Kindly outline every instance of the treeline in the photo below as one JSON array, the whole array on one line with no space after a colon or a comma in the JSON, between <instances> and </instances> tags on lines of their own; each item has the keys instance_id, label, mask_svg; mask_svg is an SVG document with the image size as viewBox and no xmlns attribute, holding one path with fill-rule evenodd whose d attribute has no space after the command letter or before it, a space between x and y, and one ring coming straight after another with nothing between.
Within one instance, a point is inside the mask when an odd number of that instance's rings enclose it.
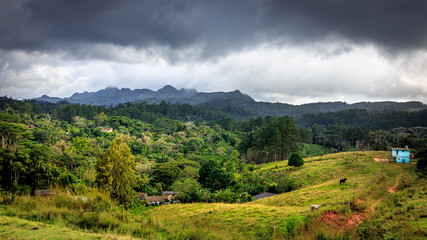
<instances>
[{"instance_id":1,"label":"treeline","mask_svg":"<svg viewBox=\"0 0 427 240\"><path fill-rule=\"evenodd\" d=\"M58 119L71 123L75 115L91 120L97 115L102 112L110 116L124 116L133 119L137 119L145 122L152 123L159 118L167 118L182 121L204 122L218 124L225 129L232 131L236 131L249 132L260 126L264 118L262 114L258 115L246 105L240 108L235 106L225 105L223 107L206 105L200 106L196 106L188 104L170 103L165 102L150 104L146 102L125 103L107 107L101 106L70 104L64 101L55 104L46 102L41 102L33 100L18 101L5 97L0 97L0 108L6 111L9 108L18 110L22 113L49 114L53 115ZM316 123L322 131L334 125L343 126L348 128L365 127L371 130L390 130L394 128L401 127L409 128L418 126L427 127L427 110L415 111L411 111L412 107L404 111L403 107L410 107L414 104L419 105L419 103L386 103L369 103L377 109L382 109L385 111L370 111L362 109L354 109L314 114L296 114L291 111L294 106L289 105L290 110L287 112L271 112L276 116L292 115L296 124L298 127L310 129ZM320 103L316 104L306 104L311 108L317 106L321 108L325 105L329 106L334 104L343 105L344 103ZM399 111L392 111L389 106L396 106ZM259 108L263 109L262 105L268 103L259 103ZM364 107L363 103L359 103L358 107ZM384 109L380 107L384 105Z\"/></svg>"},{"instance_id":2,"label":"treeline","mask_svg":"<svg viewBox=\"0 0 427 240\"><path fill-rule=\"evenodd\" d=\"M228 115L218 110L193 106L189 104L174 104L163 102L159 104L148 104L147 102L131 103L120 104L108 107L101 106L81 105L67 105L61 106L54 111L57 118L68 122L72 122L72 118L76 115L84 117L88 119L93 119L98 114L102 112L110 116L124 116L133 119L137 119L145 122L152 123L157 119L162 118L166 118L184 121L212 121L227 117Z\"/></svg>"},{"instance_id":3,"label":"treeline","mask_svg":"<svg viewBox=\"0 0 427 240\"><path fill-rule=\"evenodd\" d=\"M152 123L157 119L162 118L166 118L184 121L197 121L208 122L232 116L237 119L246 118L246 114L250 114L243 110L230 107L225 107L221 109L194 106L189 104L169 103L164 102L151 104L145 102L125 103L107 107L103 106L99 106L72 104L64 101L56 103L42 102L34 100L28 100L20 101L5 97L0 97L0 108L7 112L8 109L13 109L21 113L34 114L49 114L54 115L56 119L71 123L74 116L79 116L89 120L93 120L95 116L102 112L110 116L124 116L133 119L137 119L145 122Z\"/></svg>"},{"instance_id":4,"label":"treeline","mask_svg":"<svg viewBox=\"0 0 427 240\"><path fill-rule=\"evenodd\" d=\"M248 161L256 163L261 163L281 160L286 159L294 152L299 152L301 144L301 135L291 117L267 117L266 123L252 131L243 138L239 145L239 151L246 156L245 157Z\"/></svg>"},{"instance_id":5,"label":"treeline","mask_svg":"<svg viewBox=\"0 0 427 240\"><path fill-rule=\"evenodd\" d=\"M365 109L370 112L413 112L427 109L426 105L420 102L390 102L392 101L384 102L361 102L352 104L348 104L344 102L327 102L311 103L299 105L294 105L283 103L257 102L253 101L235 100L231 101L223 99L217 99L217 100L203 104L203 106L210 106L208 107L222 108L228 106L232 106L236 108L248 110L248 111L253 113L252 115L265 117L270 115L279 116L288 115L286 116L297 117L306 114L313 114L343 111L353 109Z\"/></svg>"},{"instance_id":6,"label":"treeline","mask_svg":"<svg viewBox=\"0 0 427 240\"><path fill-rule=\"evenodd\" d=\"M388 130L399 127L403 127L408 128L418 126L427 127L427 110L408 112L401 111L375 112L358 109L352 109L337 112L333 112L314 114L306 114L296 118L299 126L306 127L310 127L316 124L324 128L326 128L335 125L340 125L348 127L365 127L372 130L377 130L381 129Z\"/></svg>"}]
</instances>

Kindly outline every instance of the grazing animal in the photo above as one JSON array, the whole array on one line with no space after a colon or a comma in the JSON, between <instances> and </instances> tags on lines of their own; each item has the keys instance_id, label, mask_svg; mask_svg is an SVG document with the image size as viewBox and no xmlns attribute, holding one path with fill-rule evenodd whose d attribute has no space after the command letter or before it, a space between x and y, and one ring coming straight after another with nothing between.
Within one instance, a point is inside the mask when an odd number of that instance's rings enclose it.
<instances>
[{"instance_id":1,"label":"grazing animal","mask_svg":"<svg viewBox=\"0 0 427 240\"><path fill-rule=\"evenodd\" d=\"M347 178L345 178L343 179L340 180L340 185L346 182Z\"/></svg>"},{"instance_id":2,"label":"grazing animal","mask_svg":"<svg viewBox=\"0 0 427 240\"><path fill-rule=\"evenodd\" d=\"M311 205L311 210L313 211L314 210L318 210L321 206L322 205Z\"/></svg>"}]
</instances>

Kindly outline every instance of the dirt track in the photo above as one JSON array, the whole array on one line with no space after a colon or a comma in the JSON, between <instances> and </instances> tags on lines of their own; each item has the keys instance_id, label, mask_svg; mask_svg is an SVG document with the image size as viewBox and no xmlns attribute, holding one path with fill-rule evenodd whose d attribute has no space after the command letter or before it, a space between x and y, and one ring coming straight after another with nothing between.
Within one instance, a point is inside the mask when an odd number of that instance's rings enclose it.
<instances>
[{"instance_id":1,"label":"dirt track","mask_svg":"<svg viewBox=\"0 0 427 240\"><path fill-rule=\"evenodd\" d=\"M403 168L401 168L401 172L397 177L395 181L395 185L387 189L387 192L389 192L389 194L381 198L376 201L375 202L375 203L370 206L370 210L367 212L373 212L377 210L373 209L385 198L391 194L395 193L397 191L397 187L399 182L399 178L403 175ZM397 167L399 166L393 165Z\"/></svg>"},{"instance_id":2,"label":"dirt track","mask_svg":"<svg viewBox=\"0 0 427 240\"><path fill-rule=\"evenodd\" d=\"M351 216L348 220L343 220L337 212L333 211L327 211L323 213L321 218L323 222L339 227L342 230L349 227L353 227L358 225L365 220L366 216L363 214L355 214ZM369 208L370 209L363 211L366 213L371 213L376 211L375 208L379 203L387 197L396 192L399 182L399 178L404 174L403 168L400 168L400 174L396 177L394 186L388 187L387 190L388 194L385 196L375 201ZM380 162L389 162L389 159L384 159L374 158L375 161ZM356 201L361 201L359 197ZM396 165L392 166L401 167Z\"/></svg>"}]
</instances>

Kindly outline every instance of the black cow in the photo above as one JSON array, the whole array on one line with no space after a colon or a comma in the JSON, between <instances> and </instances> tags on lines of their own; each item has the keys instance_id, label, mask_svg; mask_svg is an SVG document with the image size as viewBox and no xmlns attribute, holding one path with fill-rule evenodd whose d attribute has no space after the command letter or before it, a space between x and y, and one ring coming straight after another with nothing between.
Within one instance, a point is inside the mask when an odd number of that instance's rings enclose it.
<instances>
[{"instance_id":1,"label":"black cow","mask_svg":"<svg viewBox=\"0 0 427 240\"><path fill-rule=\"evenodd\" d=\"M340 181L340 186L341 184L346 182L347 178L342 179Z\"/></svg>"}]
</instances>

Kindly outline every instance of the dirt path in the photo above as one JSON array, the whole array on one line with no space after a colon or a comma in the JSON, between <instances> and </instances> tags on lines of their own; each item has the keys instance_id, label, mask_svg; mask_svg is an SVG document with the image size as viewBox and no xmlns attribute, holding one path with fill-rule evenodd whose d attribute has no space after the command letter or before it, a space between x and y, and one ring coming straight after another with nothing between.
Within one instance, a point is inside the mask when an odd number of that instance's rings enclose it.
<instances>
[{"instance_id":1,"label":"dirt path","mask_svg":"<svg viewBox=\"0 0 427 240\"><path fill-rule=\"evenodd\" d=\"M397 191L397 187L399 182L399 178L403 175L403 168L400 168L401 172L396 178L394 186L388 188L387 191L389 194L375 201L374 204L371 205L369 210L368 211L368 212L372 212L376 211L375 208L382 200L391 194L395 193ZM393 165L397 167L399 166Z\"/></svg>"},{"instance_id":2,"label":"dirt path","mask_svg":"<svg viewBox=\"0 0 427 240\"><path fill-rule=\"evenodd\" d=\"M396 177L394 186L388 187L387 190L388 194L385 196L375 201L369 208L369 209L364 211L365 214L361 213L355 214L351 216L347 221L340 217L340 214L335 211L325 211L322 216L321 220L326 223L338 227L342 232L347 228L357 226L362 222L368 217L370 213L375 212L375 207L382 201L387 197L396 192L399 182L399 178L401 178L404 172L404 170L402 167L395 165L392 166L400 167L400 174ZM359 197L356 201L361 201Z\"/></svg>"}]
</instances>

